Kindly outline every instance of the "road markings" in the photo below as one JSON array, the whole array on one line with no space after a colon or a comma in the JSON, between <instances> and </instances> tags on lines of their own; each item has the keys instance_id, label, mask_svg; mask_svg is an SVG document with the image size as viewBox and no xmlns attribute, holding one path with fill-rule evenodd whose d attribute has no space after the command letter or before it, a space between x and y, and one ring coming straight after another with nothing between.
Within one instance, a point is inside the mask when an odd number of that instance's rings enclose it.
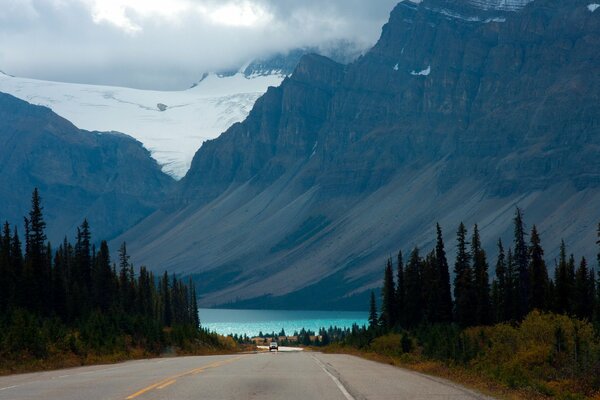
<instances>
[{"instance_id":1,"label":"road markings","mask_svg":"<svg viewBox=\"0 0 600 400\"><path fill-rule=\"evenodd\" d=\"M154 384L144 388L136 392L125 398L127 400L135 399L143 394L148 392L154 389L162 389L176 382L177 379L183 377L197 374L207 369L219 367L233 362L245 357L245 356L241 356L215 362L202 367L193 369L174 376L169 377L162 380Z\"/></svg>"},{"instance_id":2,"label":"road markings","mask_svg":"<svg viewBox=\"0 0 600 400\"><path fill-rule=\"evenodd\" d=\"M330 373L322 362L314 356L310 355L315 361L320 368L330 377L342 393L347 400L355 400L355 399L347 390L337 377Z\"/></svg>"},{"instance_id":3,"label":"road markings","mask_svg":"<svg viewBox=\"0 0 600 400\"><path fill-rule=\"evenodd\" d=\"M177 380L172 380L168 382L167 382L164 384L157 387L157 389L163 389L175 383L176 381Z\"/></svg>"},{"instance_id":4,"label":"road markings","mask_svg":"<svg viewBox=\"0 0 600 400\"><path fill-rule=\"evenodd\" d=\"M11 386L2 388L0 388L0 392L1 391L9 389L18 387L20 385L15 385Z\"/></svg>"}]
</instances>

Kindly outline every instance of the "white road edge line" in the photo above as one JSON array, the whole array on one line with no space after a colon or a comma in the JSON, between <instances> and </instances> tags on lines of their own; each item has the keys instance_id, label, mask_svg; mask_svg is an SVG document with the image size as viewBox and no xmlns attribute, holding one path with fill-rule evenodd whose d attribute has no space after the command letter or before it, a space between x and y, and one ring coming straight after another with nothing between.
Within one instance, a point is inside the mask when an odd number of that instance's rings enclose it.
<instances>
[{"instance_id":1,"label":"white road edge line","mask_svg":"<svg viewBox=\"0 0 600 400\"><path fill-rule=\"evenodd\" d=\"M0 392L1 391L9 389L18 387L20 385L14 385L12 386L0 388Z\"/></svg>"},{"instance_id":2,"label":"white road edge line","mask_svg":"<svg viewBox=\"0 0 600 400\"><path fill-rule=\"evenodd\" d=\"M310 355L315 361L320 368L330 377L342 393L347 400L355 400L355 399L347 390L337 377L336 377L328 371L323 363L318 359L314 356Z\"/></svg>"}]
</instances>

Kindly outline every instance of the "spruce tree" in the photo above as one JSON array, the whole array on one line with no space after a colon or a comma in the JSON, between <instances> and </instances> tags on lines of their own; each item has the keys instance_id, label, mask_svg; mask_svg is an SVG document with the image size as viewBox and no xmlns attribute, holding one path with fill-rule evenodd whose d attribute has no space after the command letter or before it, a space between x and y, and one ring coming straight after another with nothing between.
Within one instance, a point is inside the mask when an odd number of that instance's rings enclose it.
<instances>
[{"instance_id":1,"label":"spruce tree","mask_svg":"<svg viewBox=\"0 0 600 400\"><path fill-rule=\"evenodd\" d=\"M422 266L422 261L419 253L419 249L415 247L410 255L409 261L405 270L405 284L406 290L405 294L406 298L405 304L406 324L406 328L414 328L421 322L423 310L423 288L421 272Z\"/></svg>"},{"instance_id":2,"label":"spruce tree","mask_svg":"<svg viewBox=\"0 0 600 400\"><path fill-rule=\"evenodd\" d=\"M457 232L457 251L454 269L455 276L454 283L455 311L455 319L462 327L473 326L475 310L473 290L473 274L470 261L470 255L467 249L468 244L466 239L467 231L462 221Z\"/></svg>"},{"instance_id":3,"label":"spruce tree","mask_svg":"<svg viewBox=\"0 0 600 400\"><path fill-rule=\"evenodd\" d=\"M506 273L507 275L506 266L506 260L503 245L500 238L497 245L498 247L498 252L495 270L495 278L492 287L492 297L494 321L496 323L508 320L506 308L505 298L507 282Z\"/></svg>"},{"instance_id":4,"label":"spruce tree","mask_svg":"<svg viewBox=\"0 0 600 400\"><path fill-rule=\"evenodd\" d=\"M167 271L165 271L160 284L161 288L162 306L163 304L162 316L163 324L168 327L172 326L173 322L173 315L171 293L171 289L169 285L169 277Z\"/></svg>"},{"instance_id":5,"label":"spruce tree","mask_svg":"<svg viewBox=\"0 0 600 400\"><path fill-rule=\"evenodd\" d=\"M471 252L473 263L474 285L475 317L475 325L488 325L491 321L491 305L489 280L488 265L485 252L481 245L481 242L478 227L479 226L475 225L473 231L471 243Z\"/></svg>"},{"instance_id":6,"label":"spruce tree","mask_svg":"<svg viewBox=\"0 0 600 400\"><path fill-rule=\"evenodd\" d=\"M382 325L384 329L392 329L396 323L396 318L395 314L396 308L396 299L394 278L392 262L390 257L386 263L382 293L381 325Z\"/></svg>"},{"instance_id":7,"label":"spruce tree","mask_svg":"<svg viewBox=\"0 0 600 400\"><path fill-rule=\"evenodd\" d=\"M425 258L422 262L421 267L422 295L423 302L422 309L422 314L424 322L429 323L439 323L439 318L438 309L440 301L439 278L437 267L437 262L435 258L435 250L432 250Z\"/></svg>"},{"instance_id":8,"label":"spruce tree","mask_svg":"<svg viewBox=\"0 0 600 400\"><path fill-rule=\"evenodd\" d=\"M573 287L574 283L571 278L571 274L569 270L569 262L567 261L565 241L561 241L559 260L555 270L555 312L560 313L567 313L571 312Z\"/></svg>"},{"instance_id":9,"label":"spruce tree","mask_svg":"<svg viewBox=\"0 0 600 400\"><path fill-rule=\"evenodd\" d=\"M516 321L519 319L518 296L519 287L518 286L518 274L512 251L512 248L509 248L507 256L507 263L506 286L504 297L504 301L507 315L506 321Z\"/></svg>"},{"instance_id":10,"label":"spruce tree","mask_svg":"<svg viewBox=\"0 0 600 400\"><path fill-rule=\"evenodd\" d=\"M529 301L530 297L530 286L531 284L529 274L529 254L525 239L525 229L521 210L517 208L514 220L514 260L517 271L518 290L517 294L518 316L519 321L530 311Z\"/></svg>"},{"instance_id":11,"label":"spruce tree","mask_svg":"<svg viewBox=\"0 0 600 400\"><path fill-rule=\"evenodd\" d=\"M0 238L0 315L4 315L8 309L12 308L13 298L13 294L15 286L15 281L10 257L11 243L11 235L10 226L7 221L4 225L2 234Z\"/></svg>"},{"instance_id":12,"label":"spruce tree","mask_svg":"<svg viewBox=\"0 0 600 400\"><path fill-rule=\"evenodd\" d=\"M578 318L591 320L593 313L594 293L593 289L595 284L594 280L590 281L590 272L588 268L586 259L583 257L575 274L574 302L573 312Z\"/></svg>"},{"instance_id":13,"label":"spruce tree","mask_svg":"<svg viewBox=\"0 0 600 400\"><path fill-rule=\"evenodd\" d=\"M541 241L536 226L534 225L531 232L529 252L530 257L529 272L531 283L530 305L532 309L537 309L541 311L545 311L549 310L548 291L549 293L549 281L547 268L544 259L544 252L541 245Z\"/></svg>"},{"instance_id":14,"label":"spruce tree","mask_svg":"<svg viewBox=\"0 0 600 400\"><path fill-rule=\"evenodd\" d=\"M441 226L440 228L439 222L436 226L437 237L436 242L435 257L437 265L439 284L439 303L437 304L438 314L437 322L447 323L453 321L453 308L450 278L449 267L446 255Z\"/></svg>"},{"instance_id":15,"label":"spruce tree","mask_svg":"<svg viewBox=\"0 0 600 400\"><path fill-rule=\"evenodd\" d=\"M404 270L403 255L401 251L399 251L397 257L397 267L396 306L396 313L398 322L400 326L404 327L406 322L405 315L405 287Z\"/></svg>"},{"instance_id":16,"label":"spruce tree","mask_svg":"<svg viewBox=\"0 0 600 400\"><path fill-rule=\"evenodd\" d=\"M370 304L369 319L368 317L369 323L369 328L373 330L378 326L378 325L379 318L378 317L376 301L374 292L372 289L370 297Z\"/></svg>"}]
</instances>

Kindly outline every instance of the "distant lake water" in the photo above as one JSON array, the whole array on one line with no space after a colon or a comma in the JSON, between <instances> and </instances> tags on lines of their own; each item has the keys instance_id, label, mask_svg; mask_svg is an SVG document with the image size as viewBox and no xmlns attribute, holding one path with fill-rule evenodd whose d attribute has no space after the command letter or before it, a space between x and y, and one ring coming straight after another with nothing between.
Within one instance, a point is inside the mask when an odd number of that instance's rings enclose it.
<instances>
[{"instance_id":1,"label":"distant lake water","mask_svg":"<svg viewBox=\"0 0 600 400\"><path fill-rule=\"evenodd\" d=\"M368 324L368 312L315 311L255 310L207 309L200 309L199 314L202 327L224 335L233 334L255 336L261 331L265 334L274 332L278 333L284 328L286 335L292 335L295 331L299 331L303 328L317 332L320 328L334 326L345 328L349 328L355 323L360 326Z\"/></svg>"}]
</instances>

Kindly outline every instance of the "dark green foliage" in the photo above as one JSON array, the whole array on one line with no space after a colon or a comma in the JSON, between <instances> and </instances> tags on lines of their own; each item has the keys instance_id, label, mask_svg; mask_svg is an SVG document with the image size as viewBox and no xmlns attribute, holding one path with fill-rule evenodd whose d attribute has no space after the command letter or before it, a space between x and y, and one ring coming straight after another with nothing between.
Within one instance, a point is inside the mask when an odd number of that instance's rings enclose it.
<instances>
[{"instance_id":1,"label":"dark green foliage","mask_svg":"<svg viewBox=\"0 0 600 400\"><path fill-rule=\"evenodd\" d=\"M416 246L411 253L410 258L405 270L405 304L404 306L406 322L406 327L408 328L417 326L422 320L423 314L423 307L422 264L422 260L419 254L419 250Z\"/></svg>"},{"instance_id":2,"label":"dark green foliage","mask_svg":"<svg viewBox=\"0 0 600 400\"><path fill-rule=\"evenodd\" d=\"M462 327L471 326L474 322L475 311L474 296L474 281L473 272L471 266L471 256L468 251L466 238L467 230L462 222L457 230L457 252L454 270L455 276L454 284L455 312L456 320Z\"/></svg>"},{"instance_id":3,"label":"dark green foliage","mask_svg":"<svg viewBox=\"0 0 600 400\"><path fill-rule=\"evenodd\" d=\"M405 301L405 287L404 270L403 255L401 251L399 251L397 257L397 271L396 304L396 311L398 318L398 323L400 326L404 326L406 322L405 319L405 311L404 307Z\"/></svg>"},{"instance_id":4,"label":"dark green foliage","mask_svg":"<svg viewBox=\"0 0 600 400\"><path fill-rule=\"evenodd\" d=\"M530 241L529 256L530 261L529 268L529 274L531 281L530 285L531 289L529 304L532 309L537 309L541 311L547 311L550 309L549 304L549 281L547 269L543 256L544 256L544 252L541 246L541 241L535 224L532 229Z\"/></svg>"},{"instance_id":5,"label":"dark green foliage","mask_svg":"<svg viewBox=\"0 0 600 400\"><path fill-rule=\"evenodd\" d=\"M590 320L592 319L594 309L595 283L595 274L588 269L586 258L582 258L582 259L575 275L575 281L573 301L573 313L579 318Z\"/></svg>"},{"instance_id":6,"label":"dark green foliage","mask_svg":"<svg viewBox=\"0 0 600 400\"><path fill-rule=\"evenodd\" d=\"M374 291L371 291L370 301L369 316L368 320L369 322L369 329L373 329L377 328L379 319L378 317L376 301Z\"/></svg>"},{"instance_id":7,"label":"dark green foliage","mask_svg":"<svg viewBox=\"0 0 600 400\"><path fill-rule=\"evenodd\" d=\"M396 325L397 321L396 292L392 263L392 259L390 257L386 263L382 293L382 304L380 320L381 320L381 325L386 329L392 328Z\"/></svg>"},{"instance_id":8,"label":"dark green foliage","mask_svg":"<svg viewBox=\"0 0 600 400\"><path fill-rule=\"evenodd\" d=\"M506 305L507 281L507 272L505 255L502 242L499 238L498 243L498 253L495 271L495 278L492 283L491 296L493 312L494 322L504 321L509 319L508 315L509 315Z\"/></svg>"},{"instance_id":9,"label":"dark green foliage","mask_svg":"<svg viewBox=\"0 0 600 400\"><path fill-rule=\"evenodd\" d=\"M451 289L449 268L444 245L442 230L438 222L436 226L436 232L437 236L436 240L435 257L436 265L437 263L438 295L436 305L436 315L435 322L445 323L453 321L453 307Z\"/></svg>"},{"instance_id":10,"label":"dark green foliage","mask_svg":"<svg viewBox=\"0 0 600 400\"><path fill-rule=\"evenodd\" d=\"M119 251L119 272L112 265L107 243L102 241L98 252L92 244L89 223L85 220L79 228L74 247L65 239L55 252L46 240L45 227L39 193L35 190L32 197L32 208L25 222L25 256L21 251L21 244L16 228L11 236L10 225L5 224L0 235L0 358L0 362L10 359L45 358L52 352L70 352L83 356L89 352L100 354L128 351L132 347L140 347L152 352L158 352L162 347L173 344L182 347L199 340L218 343L211 335L200 329L195 289L173 276L170 282L167 273L158 288L152 273L141 267L137 278L124 243Z\"/></svg>"},{"instance_id":11,"label":"dark green foliage","mask_svg":"<svg viewBox=\"0 0 600 400\"><path fill-rule=\"evenodd\" d=\"M555 288L554 311L561 313L572 312L574 285L574 278L571 273L569 263L567 260L565 243L562 240L560 249L559 262L555 270L555 280L554 278Z\"/></svg>"},{"instance_id":12,"label":"dark green foliage","mask_svg":"<svg viewBox=\"0 0 600 400\"><path fill-rule=\"evenodd\" d=\"M522 319L528 312L530 308L529 304L530 296L530 286L531 284L529 274L529 252L525 240L525 232L524 223L521 210L517 208L514 220L514 262L516 267L517 279L517 319Z\"/></svg>"},{"instance_id":13,"label":"dark green foliage","mask_svg":"<svg viewBox=\"0 0 600 400\"><path fill-rule=\"evenodd\" d=\"M471 244L471 252L473 263L474 284L473 293L475 305L475 312L473 324L477 325L486 325L492 322L490 291L488 267L485 250L481 246L479 231L477 225L474 225L473 234Z\"/></svg>"}]
</instances>

